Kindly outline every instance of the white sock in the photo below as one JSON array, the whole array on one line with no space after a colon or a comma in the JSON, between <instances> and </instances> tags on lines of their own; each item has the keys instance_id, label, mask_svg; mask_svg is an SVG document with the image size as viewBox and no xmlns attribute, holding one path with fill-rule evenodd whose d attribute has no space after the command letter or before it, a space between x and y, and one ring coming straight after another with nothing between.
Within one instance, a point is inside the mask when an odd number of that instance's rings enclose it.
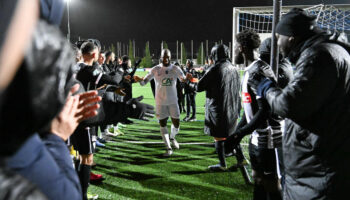
<instances>
[{"instance_id":1,"label":"white sock","mask_svg":"<svg viewBox=\"0 0 350 200\"><path fill-rule=\"evenodd\" d=\"M167 149L172 149L170 144L170 140L168 131L167 126L163 127L160 127L160 131L162 136L162 138Z\"/></svg>"},{"instance_id":2,"label":"white sock","mask_svg":"<svg viewBox=\"0 0 350 200\"><path fill-rule=\"evenodd\" d=\"M176 128L175 127L174 125L171 125L171 133L170 138L173 139L175 138L178 133L180 129L180 127Z\"/></svg>"}]
</instances>

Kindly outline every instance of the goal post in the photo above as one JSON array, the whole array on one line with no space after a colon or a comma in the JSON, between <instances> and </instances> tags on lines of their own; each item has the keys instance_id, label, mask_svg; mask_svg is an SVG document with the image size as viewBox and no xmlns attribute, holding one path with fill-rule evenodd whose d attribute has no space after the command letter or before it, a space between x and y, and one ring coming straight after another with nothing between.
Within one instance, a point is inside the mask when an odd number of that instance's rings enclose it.
<instances>
[{"instance_id":1,"label":"goal post","mask_svg":"<svg viewBox=\"0 0 350 200\"><path fill-rule=\"evenodd\" d=\"M350 4L340 4L330 5L321 4L317 5L304 5L286 6L282 6L281 13L282 16L287 13L290 9L295 7L304 9L308 13L311 15L315 15L316 17L317 26L322 29L327 31L332 32L336 31L340 33L343 38L349 39L350 33ZM258 7L234 7L233 10L232 42L232 53L234 56L235 36L236 34L246 29L251 29L255 31L259 34L262 41L267 38L271 37L273 21L273 6L260 6Z\"/></svg>"}]
</instances>

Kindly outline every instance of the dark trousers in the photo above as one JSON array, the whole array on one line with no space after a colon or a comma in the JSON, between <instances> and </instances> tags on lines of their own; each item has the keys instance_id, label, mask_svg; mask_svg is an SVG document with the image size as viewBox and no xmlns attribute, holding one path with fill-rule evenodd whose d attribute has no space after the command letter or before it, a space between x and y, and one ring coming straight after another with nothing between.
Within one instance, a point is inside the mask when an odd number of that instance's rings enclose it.
<instances>
[{"instance_id":1,"label":"dark trousers","mask_svg":"<svg viewBox=\"0 0 350 200\"><path fill-rule=\"evenodd\" d=\"M186 97L187 109L187 116L190 116L191 110L190 108L192 108L192 117L195 117L196 115L196 103L195 101L196 93L186 93Z\"/></svg>"},{"instance_id":2,"label":"dark trousers","mask_svg":"<svg viewBox=\"0 0 350 200\"><path fill-rule=\"evenodd\" d=\"M179 94L178 92L178 104L180 111L180 113L185 112L185 98L184 94Z\"/></svg>"},{"instance_id":3,"label":"dark trousers","mask_svg":"<svg viewBox=\"0 0 350 200\"><path fill-rule=\"evenodd\" d=\"M276 169L276 160L275 153L274 149L270 149L260 148L250 143L249 146L249 154L250 156L252 169L256 172L253 173L254 187L253 200L282 200L282 197L280 193L277 188L277 181L278 181Z\"/></svg>"}]
</instances>

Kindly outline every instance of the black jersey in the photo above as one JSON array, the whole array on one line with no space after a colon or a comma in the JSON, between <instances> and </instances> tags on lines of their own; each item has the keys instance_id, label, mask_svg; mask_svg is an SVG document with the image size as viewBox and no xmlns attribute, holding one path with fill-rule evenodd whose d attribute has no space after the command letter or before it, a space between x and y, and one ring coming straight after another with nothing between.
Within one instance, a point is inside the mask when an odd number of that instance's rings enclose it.
<instances>
[{"instance_id":1,"label":"black jersey","mask_svg":"<svg viewBox=\"0 0 350 200\"><path fill-rule=\"evenodd\" d=\"M81 63L80 65L79 63L80 69L77 74L76 78L82 83L86 91L91 90L101 86L105 84L120 86L122 82L122 75L118 73L112 76L112 75L105 74L101 68L97 65L89 66L84 63Z\"/></svg>"}]
</instances>

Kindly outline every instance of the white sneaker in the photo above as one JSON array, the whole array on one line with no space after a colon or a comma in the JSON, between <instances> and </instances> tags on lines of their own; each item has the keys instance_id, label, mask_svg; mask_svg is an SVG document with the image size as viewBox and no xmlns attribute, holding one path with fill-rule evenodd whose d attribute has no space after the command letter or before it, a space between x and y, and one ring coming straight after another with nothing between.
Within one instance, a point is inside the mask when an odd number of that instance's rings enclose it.
<instances>
[{"instance_id":1,"label":"white sneaker","mask_svg":"<svg viewBox=\"0 0 350 200\"><path fill-rule=\"evenodd\" d=\"M172 149L170 149L166 150L166 152L162 155L165 157L170 157L173 153Z\"/></svg>"},{"instance_id":2,"label":"white sneaker","mask_svg":"<svg viewBox=\"0 0 350 200\"><path fill-rule=\"evenodd\" d=\"M196 122L198 120L195 118L191 118L187 121L192 122Z\"/></svg>"},{"instance_id":3,"label":"white sneaker","mask_svg":"<svg viewBox=\"0 0 350 200\"><path fill-rule=\"evenodd\" d=\"M209 170L214 171L226 171L227 169L227 167L225 166L219 165L221 164L215 164L217 165L212 165L208 167Z\"/></svg>"},{"instance_id":4,"label":"white sneaker","mask_svg":"<svg viewBox=\"0 0 350 200\"><path fill-rule=\"evenodd\" d=\"M98 198L98 194L94 194L88 193L87 196L88 200L97 200Z\"/></svg>"},{"instance_id":5,"label":"white sneaker","mask_svg":"<svg viewBox=\"0 0 350 200\"><path fill-rule=\"evenodd\" d=\"M170 140L172 141L171 142L174 148L175 147L177 149L181 148L179 146L179 144L175 138Z\"/></svg>"},{"instance_id":6,"label":"white sneaker","mask_svg":"<svg viewBox=\"0 0 350 200\"><path fill-rule=\"evenodd\" d=\"M118 134L110 132L107 128L104 132L105 135L108 136L118 136Z\"/></svg>"}]
</instances>

